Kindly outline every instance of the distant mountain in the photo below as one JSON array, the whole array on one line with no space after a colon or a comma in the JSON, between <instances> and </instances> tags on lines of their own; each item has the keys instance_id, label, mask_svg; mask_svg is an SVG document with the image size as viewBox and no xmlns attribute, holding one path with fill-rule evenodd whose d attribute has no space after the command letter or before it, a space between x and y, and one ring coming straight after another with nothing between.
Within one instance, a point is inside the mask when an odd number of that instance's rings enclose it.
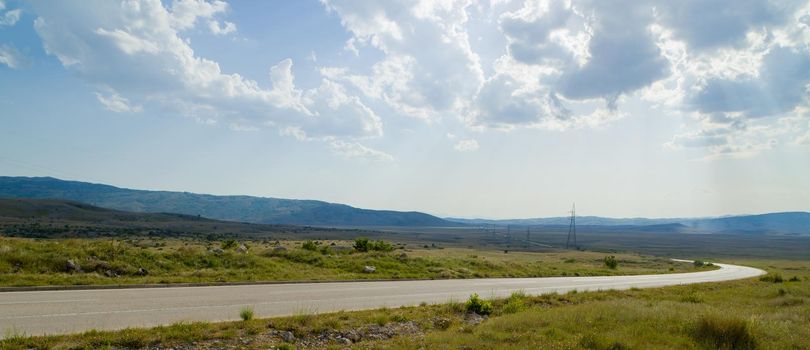
<instances>
[{"instance_id":1,"label":"distant mountain","mask_svg":"<svg viewBox=\"0 0 810 350\"><path fill-rule=\"evenodd\" d=\"M659 219L637 218L608 218L592 216L577 216L576 220L577 226L609 226L622 227L627 231L641 231L683 233L715 233L774 234L810 235L810 213L804 212L782 212L756 215L748 215L708 218L667 218ZM446 218L448 220L466 224L483 226L492 225L502 226L506 225L529 226L564 226L569 224L570 217L553 217L549 218L515 219L498 220Z\"/></svg>"},{"instance_id":2,"label":"distant mountain","mask_svg":"<svg viewBox=\"0 0 810 350\"><path fill-rule=\"evenodd\" d=\"M18 198L63 199L85 203L104 208L135 212L144 212L177 213L214 219L254 223L323 226L462 226L463 224L452 222L424 213L360 209L345 205L313 200L298 200L243 196L221 196L181 192L134 190L99 184L62 180L49 177L0 177L0 197Z\"/></svg>"}]
</instances>

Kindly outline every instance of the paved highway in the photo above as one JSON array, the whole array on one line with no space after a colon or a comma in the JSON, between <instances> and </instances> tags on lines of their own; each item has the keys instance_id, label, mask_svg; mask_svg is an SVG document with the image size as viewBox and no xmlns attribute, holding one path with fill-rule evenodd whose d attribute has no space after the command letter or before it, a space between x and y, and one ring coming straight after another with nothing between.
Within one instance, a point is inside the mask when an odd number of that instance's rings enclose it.
<instances>
[{"instance_id":1,"label":"paved highway","mask_svg":"<svg viewBox=\"0 0 810 350\"><path fill-rule=\"evenodd\" d=\"M673 285L733 280L757 276L766 273L758 269L735 265L717 264L721 269L703 272L653 275L586 277L519 278L369 282L306 283L226 286L50 291L8 292L0 293L0 338L12 333L31 335L72 333L94 329L110 330L131 327L145 327L184 321L216 321L237 319L240 309L246 306L253 307L257 317L281 316L305 312L309 313L415 305L422 302L441 303L451 300L464 300L472 293L477 293L483 297L503 297L520 290L529 294L564 293L573 290L579 291L659 287Z\"/></svg>"}]
</instances>

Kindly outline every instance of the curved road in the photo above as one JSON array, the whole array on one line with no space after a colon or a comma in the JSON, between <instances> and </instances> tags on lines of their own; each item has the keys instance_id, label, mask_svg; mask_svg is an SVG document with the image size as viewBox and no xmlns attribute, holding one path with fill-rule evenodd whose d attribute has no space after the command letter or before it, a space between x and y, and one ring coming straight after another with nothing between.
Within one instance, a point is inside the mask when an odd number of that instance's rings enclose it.
<instances>
[{"instance_id":1,"label":"curved road","mask_svg":"<svg viewBox=\"0 0 810 350\"><path fill-rule=\"evenodd\" d=\"M586 277L516 278L447 280L313 283L127 289L14 292L0 293L0 338L13 334L35 335L72 333L94 329L110 330L131 327L153 326L181 321L216 321L237 319L240 308L251 306L259 317L281 316L305 312L309 313L415 305L422 302L441 303L451 300L464 300L472 293L477 293L483 297L504 297L515 291L523 291L528 294L563 293L573 290L581 291L656 287L696 283L725 281L753 277L766 273L756 268L716 263L721 269L702 272L652 275Z\"/></svg>"}]
</instances>

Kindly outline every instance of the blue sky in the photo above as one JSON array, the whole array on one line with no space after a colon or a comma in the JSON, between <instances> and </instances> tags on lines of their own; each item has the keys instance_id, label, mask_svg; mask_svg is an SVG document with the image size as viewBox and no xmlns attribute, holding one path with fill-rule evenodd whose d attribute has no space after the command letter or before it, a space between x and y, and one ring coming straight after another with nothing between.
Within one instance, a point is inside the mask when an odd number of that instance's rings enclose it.
<instances>
[{"instance_id":1,"label":"blue sky","mask_svg":"<svg viewBox=\"0 0 810 350\"><path fill-rule=\"evenodd\" d=\"M424 211L443 216L502 218L564 215L574 200L583 215L668 217L702 216L810 209L810 5L805 1L716 0L568 1L229 1L0 1L0 174L57 177L135 188L328 200L368 208Z\"/></svg>"}]
</instances>

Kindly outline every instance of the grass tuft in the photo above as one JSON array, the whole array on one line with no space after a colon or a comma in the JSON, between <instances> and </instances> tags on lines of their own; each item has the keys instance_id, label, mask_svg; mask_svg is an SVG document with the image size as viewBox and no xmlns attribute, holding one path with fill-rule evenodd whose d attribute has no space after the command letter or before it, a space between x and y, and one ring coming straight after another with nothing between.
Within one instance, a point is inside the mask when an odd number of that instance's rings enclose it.
<instances>
[{"instance_id":1,"label":"grass tuft","mask_svg":"<svg viewBox=\"0 0 810 350\"><path fill-rule=\"evenodd\" d=\"M713 316L704 316L699 319L695 325L693 333L695 340L708 348L715 349L741 350L756 349L756 343L754 335L751 332L748 323L744 320L736 318Z\"/></svg>"},{"instance_id":2,"label":"grass tuft","mask_svg":"<svg viewBox=\"0 0 810 350\"><path fill-rule=\"evenodd\" d=\"M240 310L240 318L244 321L249 321L253 319L254 317L254 312L253 308L249 307L245 307Z\"/></svg>"}]
</instances>

